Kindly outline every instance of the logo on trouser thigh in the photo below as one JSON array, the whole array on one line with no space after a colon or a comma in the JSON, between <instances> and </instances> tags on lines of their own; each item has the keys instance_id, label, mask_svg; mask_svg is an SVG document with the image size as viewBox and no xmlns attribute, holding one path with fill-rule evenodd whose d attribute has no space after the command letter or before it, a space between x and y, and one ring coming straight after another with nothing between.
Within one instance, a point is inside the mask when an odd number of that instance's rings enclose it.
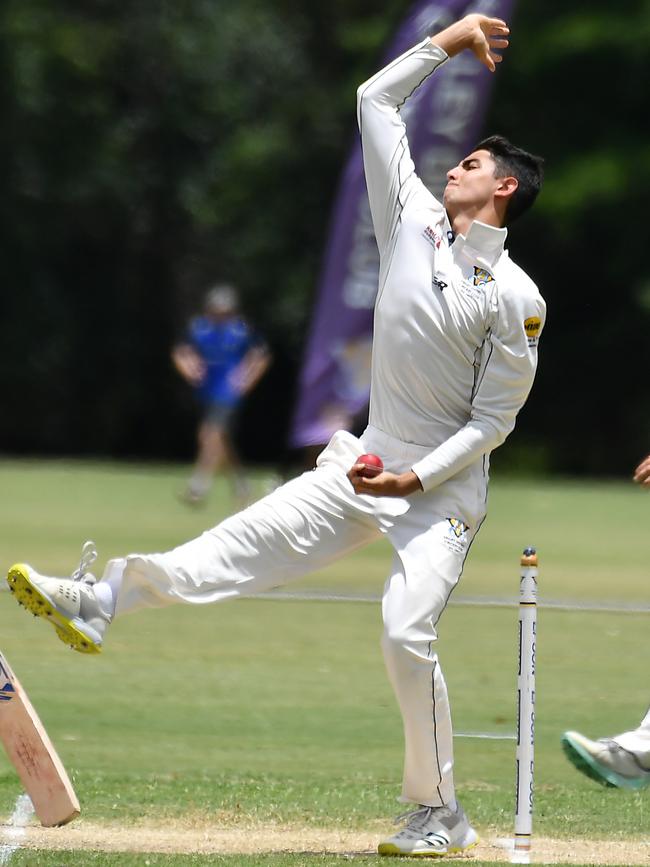
<instances>
[{"instance_id":1,"label":"logo on trouser thigh","mask_svg":"<svg viewBox=\"0 0 650 867\"><path fill-rule=\"evenodd\" d=\"M457 518L446 518L448 525L443 537L443 543L452 551L456 553L465 553L468 546L468 536L469 526Z\"/></svg>"}]
</instances>

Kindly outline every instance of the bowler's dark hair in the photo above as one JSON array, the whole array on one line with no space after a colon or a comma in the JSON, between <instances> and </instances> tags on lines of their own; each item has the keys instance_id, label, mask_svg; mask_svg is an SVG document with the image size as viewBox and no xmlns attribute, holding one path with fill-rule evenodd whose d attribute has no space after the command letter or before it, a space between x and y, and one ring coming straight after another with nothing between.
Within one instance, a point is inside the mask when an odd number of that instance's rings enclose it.
<instances>
[{"instance_id":1,"label":"bowler's dark hair","mask_svg":"<svg viewBox=\"0 0 650 867\"><path fill-rule=\"evenodd\" d=\"M532 206L540 190L543 178L543 159L528 152L514 145L503 136L495 135L484 139L476 145L475 150L487 150L495 161L495 177L514 176L518 181L518 187L508 201L505 218L506 223L511 223Z\"/></svg>"}]
</instances>

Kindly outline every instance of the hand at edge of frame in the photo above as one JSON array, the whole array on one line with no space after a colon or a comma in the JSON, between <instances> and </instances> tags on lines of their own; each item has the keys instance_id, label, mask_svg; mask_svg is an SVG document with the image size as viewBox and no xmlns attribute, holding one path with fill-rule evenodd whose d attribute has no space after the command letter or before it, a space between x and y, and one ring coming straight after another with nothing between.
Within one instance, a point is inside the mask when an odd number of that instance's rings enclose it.
<instances>
[{"instance_id":1,"label":"hand at edge of frame","mask_svg":"<svg viewBox=\"0 0 650 867\"><path fill-rule=\"evenodd\" d=\"M475 13L467 16L432 37L431 41L443 49L451 58L465 49L471 50L478 60L492 72L496 70L496 65L502 61L503 57L495 49L504 50L509 44L507 37L510 31L504 20Z\"/></svg>"},{"instance_id":2,"label":"hand at edge of frame","mask_svg":"<svg viewBox=\"0 0 650 867\"><path fill-rule=\"evenodd\" d=\"M633 480L644 487L650 487L650 455L647 455L636 468L634 473Z\"/></svg>"},{"instance_id":3,"label":"hand at edge of frame","mask_svg":"<svg viewBox=\"0 0 650 867\"><path fill-rule=\"evenodd\" d=\"M361 474L365 468L365 464L354 464L347 474L349 479L356 494L364 494L373 496L404 497L422 490L420 479L412 470L401 474L396 474L384 471L373 477L366 477Z\"/></svg>"}]
</instances>

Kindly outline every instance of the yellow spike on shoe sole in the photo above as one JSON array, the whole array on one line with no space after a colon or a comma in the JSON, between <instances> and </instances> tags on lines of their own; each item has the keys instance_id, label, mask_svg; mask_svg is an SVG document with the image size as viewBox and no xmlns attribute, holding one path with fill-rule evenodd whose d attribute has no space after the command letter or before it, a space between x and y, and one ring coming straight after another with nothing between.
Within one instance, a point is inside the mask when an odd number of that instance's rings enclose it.
<instances>
[{"instance_id":1,"label":"yellow spike on shoe sole","mask_svg":"<svg viewBox=\"0 0 650 867\"><path fill-rule=\"evenodd\" d=\"M53 626L60 640L80 653L95 654L101 652L101 646L96 644L75 626L73 622L59 613L49 600L30 580L28 567L24 564L16 564L8 571L7 582L17 601L33 614L46 620Z\"/></svg>"}]
</instances>

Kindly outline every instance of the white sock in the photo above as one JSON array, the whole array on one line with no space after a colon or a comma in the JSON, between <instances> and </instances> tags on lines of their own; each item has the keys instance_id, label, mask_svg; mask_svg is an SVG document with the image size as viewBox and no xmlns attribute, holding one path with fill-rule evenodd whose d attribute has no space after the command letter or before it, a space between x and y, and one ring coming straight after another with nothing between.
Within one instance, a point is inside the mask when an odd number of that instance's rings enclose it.
<instances>
[{"instance_id":1,"label":"white sock","mask_svg":"<svg viewBox=\"0 0 650 867\"><path fill-rule=\"evenodd\" d=\"M123 575L126 564L126 558L119 558L108 561L105 568L102 580L95 584L94 587L96 597L100 603L109 613L112 618L114 616L118 597L121 589Z\"/></svg>"},{"instance_id":2,"label":"white sock","mask_svg":"<svg viewBox=\"0 0 650 867\"><path fill-rule=\"evenodd\" d=\"M96 597L102 608L112 616L115 610L115 602L113 592L108 582L103 581L95 584L93 589Z\"/></svg>"}]
</instances>

